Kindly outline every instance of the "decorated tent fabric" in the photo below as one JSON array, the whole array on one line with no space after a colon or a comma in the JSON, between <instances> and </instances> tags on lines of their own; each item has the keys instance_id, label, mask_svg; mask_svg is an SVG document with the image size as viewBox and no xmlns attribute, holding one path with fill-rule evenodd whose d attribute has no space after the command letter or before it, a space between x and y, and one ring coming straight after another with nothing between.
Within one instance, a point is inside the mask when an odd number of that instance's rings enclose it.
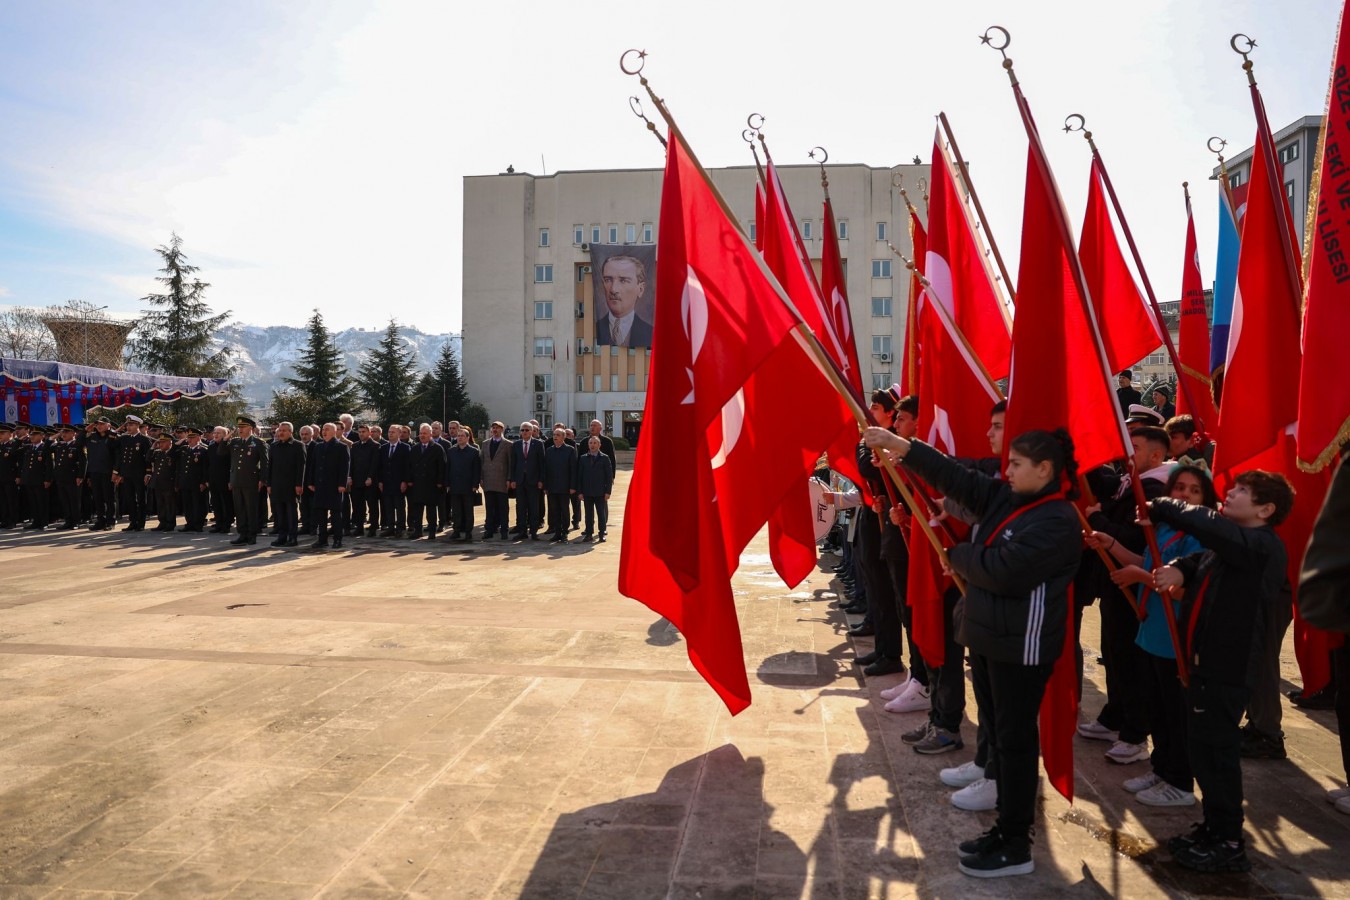
<instances>
[{"instance_id":1,"label":"decorated tent fabric","mask_svg":"<svg viewBox=\"0 0 1350 900\"><path fill-rule=\"evenodd\" d=\"M229 380L159 375L97 368L54 362L0 358L0 396L4 422L28 421L34 424L83 423L85 410L91 407L143 406L151 402L201 398L226 394L229 390Z\"/></svg>"}]
</instances>

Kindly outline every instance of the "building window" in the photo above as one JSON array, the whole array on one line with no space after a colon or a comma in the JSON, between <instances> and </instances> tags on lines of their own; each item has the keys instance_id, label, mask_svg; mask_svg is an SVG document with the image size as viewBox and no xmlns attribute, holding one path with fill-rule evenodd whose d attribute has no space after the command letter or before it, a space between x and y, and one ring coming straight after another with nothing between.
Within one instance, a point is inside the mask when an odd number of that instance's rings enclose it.
<instances>
[{"instance_id":1,"label":"building window","mask_svg":"<svg viewBox=\"0 0 1350 900\"><path fill-rule=\"evenodd\" d=\"M553 266L550 264L544 264L534 266L535 274L534 279L536 283L552 283L553 279Z\"/></svg>"},{"instance_id":2,"label":"building window","mask_svg":"<svg viewBox=\"0 0 1350 900\"><path fill-rule=\"evenodd\" d=\"M584 338L578 337L576 340L576 345L577 356L579 357L584 354L585 346Z\"/></svg>"},{"instance_id":3,"label":"building window","mask_svg":"<svg viewBox=\"0 0 1350 900\"><path fill-rule=\"evenodd\" d=\"M653 241L653 227L652 223L643 223L642 230L642 243L647 244L651 244Z\"/></svg>"},{"instance_id":4,"label":"building window","mask_svg":"<svg viewBox=\"0 0 1350 900\"><path fill-rule=\"evenodd\" d=\"M552 378L552 374L534 374L534 390L537 392L552 392L553 388Z\"/></svg>"},{"instance_id":5,"label":"building window","mask_svg":"<svg viewBox=\"0 0 1350 900\"><path fill-rule=\"evenodd\" d=\"M883 361L890 358L892 346L892 335L872 335L872 352L874 356L883 358Z\"/></svg>"},{"instance_id":6,"label":"building window","mask_svg":"<svg viewBox=\"0 0 1350 900\"><path fill-rule=\"evenodd\" d=\"M590 243L594 243L596 244L600 243L601 235L601 229L599 225L593 225L591 227L591 238Z\"/></svg>"},{"instance_id":7,"label":"building window","mask_svg":"<svg viewBox=\"0 0 1350 900\"><path fill-rule=\"evenodd\" d=\"M546 247L550 246L550 236L548 228L539 228L539 247Z\"/></svg>"},{"instance_id":8,"label":"building window","mask_svg":"<svg viewBox=\"0 0 1350 900\"><path fill-rule=\"evenodd\" d=\"M591 272L591 267L585 265L577 267L576 280L578 284L584 283Z\"/></svg>"},{"instance_id":9,"label":"building window","mask_svg":"<svg viewBox=\"0 0 1350 900\"><path fill-rule=\"evenodd\" d=\"M1146 360L1145 364L1149 366L1161 366L1167 364L1167 354L1165 350L1159 350L1149 355Z\"/></svg>"},{"instance_id":10,"label":"building window","mask_svg":"<svg viewBox=\"0 0 1350 900\"><path fill-rule=\"evenodd\" d=\"M584 384L584 376L578 373L577 378L577 392L584 392L585 389Z\"/></svg>"},{"instance_id":11,"label":"building window","mask_svg":"<svg viewBox=\"0 0 1350 900\"><path fill-rule=\"evenodd\" d=\"M534 340L534 348L533 355L536 357L552 357L554 354L554 345L553 338L549 337L536 337Z\"/></svg>"},{"instance_id":12,"label":"building window","mask_svg":"<svg viewBox=\"0 0 1350 900\"><path fill-rule=\"evenodd\" d=\"M637 235L637 226L634 224L627 224L625 227L625 242L628 244L636 243Z\"/></svg>"},{"instance_id":13,"label":"building window","mask_svg":"<svg viewBox=\"0 0 1350 900\"><path fill-rule=\"evenodd\" d=\"M1278 153L1280 163L1285 164L1289 163L1299 158L1299 144L1295 142L1280 149Z\"/></svg>"},{"instance_id":14,"label":"building window","mask_svg":"<svg viewBox=\"0 0 1350 900\"><path fill-rule=\"evenodd\" d=\"M620 347L618 345L610 344L610 356L619 356Z\"/></svg>"},{"instance_id":15,"label":"building window","mask_svg":"<svg viewBox=\"0 0 1350 900\"><path fill-rule=\"evenodd\" d=\"M887 233L888 229L888 222L876 222L876 241L886 241L888 237Z\"/></svg>"},{"instance_id":16,"label":"building window","mask_svg":"<svg viewBox=\"0 0 1350 900\"><path fill-rule=\"evenodd\" d=\"M875 317L890 317L892 314L892 297L872 297L872 315Z\"/></svg>"},{"instance_id":17,"label":"building window","mask_svg":"<svg viewBox=\"0 0 1350 900\"><path fill-rule=\"evenodd\" d=\"M602 376L596 373L593 377L593 391L599 393L602 389Z\"/></svg>"},{"instance_id":18,"label":"building window","mask_svg":"<svg viewBox=\"0 0 1350 900\"><path fill-rule=\"evenodd\" d=\"M584 236L585 230L583 225L574 225L574 245L581 245L585 240Z\"/></svg>"},{"instance_id":19,"label":"building window","mask_svg":"<svg viewBox=\"0 0 1350 900\"><path fill-rule=\"evenodd\" d=\"M872 278L891 278L891 260L887 259L876 259L872 261Z\"/></svg>"},{"instance_id":20,"label":"building window","mask_svg":"<svg viewBox=\"0 0 1350 900\"><path fill-rule=\"evenodd\" d=\"M751 222L749 228L749 235L752 243L757 243L757 223Z\"/></svg>"},{"instance_id":21,"label":"building window","mask_svg":"<svg viewBox=\"0 0 1350 900\"><path fill-rule=\"evenodd\" d=\"M1228 173L1228 181L1230 188L1235 188L1241 184L1243 179L1241 173L1236 171L1232 171Z\"/></svg>"},{"instance_id":22,"label":"building window","mask_svg":"<svg viewBox=\"0 0 1350 900\"><path fill-rule=\"evenodd\" d=\"M802 236L803 240L812 240L812 223L809 219L802 222Z\"/></svg>"},{"instance_id":23,"label":"building window","mask_svg":"<svg viewBox=\"0 0 1350 900\"><path fill-rule=\"evenodd\" d=\"M1289 201L1292 206L1295 198L1295 182L1292 180L1284 183L1284 188L1287 200Z\"/></svg>"},{"instance_id":24,"label":"building window","mask_svg":"<svg viewBox=\"0 0 1350 900\"><path fill-rule=\"evenodd\" d=\"M618 244L618 226L614 224L610 224L608 227L608 244Z\"/></svg>"},{"instance_id":25,"label":"building window","mask_svg":"<svg viewBox=\"0 0 1350 900\"><path fill-rule=\"evenodd\" d=\"M636 391L636 373L631 373L627 375L627 390L631 392Z\"/></svg>"},{"instance_id":26,"label":"building window","mask_svg":"<svg viewBox=\"0 0 1350 900\"><path fill-rule=\"evenodd\" d=\"M848 224L847 220L839 220L837 224L838 240L843 241L848 239Z\"/></svg>"},{"instance_id":27,"label":"building window","mask_svg":"<svg viewBox=\"0 0 1350 900\"><path fill-rule=\"evenodd\" d=\"M893 382L891 372L886 371L884 372L873 372L871 378L872 390L884 390L889 388Z\"/></svg>"},{"instance_id":28,"label":"building window","mask_svg":"<svg viewBox=\"0 0 1350 900\"><path fill-rule=\"evenodd\" d=\"M619 390L619 375L617 374L611 374L610 379L610 390L616 392Z\"/></svg>"},{"instance_id":29,"label":"building window","mask_svg":"<svg viewBox=\"0 0 1350 900\"><path fill-rule=\"evenodd\" d=\"M553 305L552 301L536 301L534 305L535 311L535 320L551 320L553 317Z\"/></svg>"}]
</instances>

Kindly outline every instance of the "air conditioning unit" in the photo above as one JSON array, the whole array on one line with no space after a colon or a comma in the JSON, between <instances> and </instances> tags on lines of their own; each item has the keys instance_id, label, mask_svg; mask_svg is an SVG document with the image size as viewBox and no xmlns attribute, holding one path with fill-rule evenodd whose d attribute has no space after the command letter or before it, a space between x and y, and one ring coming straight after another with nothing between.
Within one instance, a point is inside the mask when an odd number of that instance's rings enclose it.
<instances>
[{"instance_id":1,"label":"air conditioning unit","mask_svg":"<svg viewBox=\"0 0 1350 900\"><path fill-rule=\"evenodd\" d=\"M892 361L891 355L887 353L882 353L878 354L874 354L874 357L883 363L888 363Z\"/></svg>"},{"instance_id":2,"label":"air conditioning unit","mask_svg":"<svg viewBox=\"0 0 1350 900\"><path fill-rule=\"evenodd\" d=\"M584 265L580 267L581 274L590 274L592 271L592 267L588 265Z\"/></svg>"},{"instance_id":3,"label":"air conditioning unit","mask_svg":"<svg viewBox=\"0 0 1350 900\"><path fill-rule=\"evenodd\" d=\"M578 352L581 354L592 354L594 351L592 347L588 345L583 345Z\"/></svg>"},{"instance_id":4,"label":"air conditioning unit","mask_svg":"<svg viewBox=\"0 0 1350 900\"><path fill-rule=\"evenodd\" d=\"M590 243L583 243L579 246L582 252L590 252L590 247L591 247Z\"/></svg>"}]
</instances>

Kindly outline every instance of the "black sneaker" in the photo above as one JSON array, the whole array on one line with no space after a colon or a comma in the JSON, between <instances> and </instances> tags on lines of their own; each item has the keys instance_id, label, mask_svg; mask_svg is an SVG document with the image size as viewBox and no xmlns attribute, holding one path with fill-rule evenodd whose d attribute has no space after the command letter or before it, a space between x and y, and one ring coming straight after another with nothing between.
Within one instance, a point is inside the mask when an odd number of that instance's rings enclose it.
<instances>
[{"instance_id":1,"label":"black sneaker","mask_svg":"<svg viewBox=\"0 0 1350 900\"><path fill-rule=\"evenodd\" d=\"M1304 710L1327 710L1334 709L1337 697L1335 688L1329 686L1313 694L1306 696L1299 690L1290 691L1290 699L1293 705Z\"/></svg>"},{"instance_id":2,"label":"black sneaker","mask_svg":"<svg viewBox=\"0 0 1350 900\"><path fill-rule=\"evenodd\" d=\"M1282 738L1277 739L1253 730L1244 734L1240 747L1240 754L1243 758L1256 759L1283 760L1287 758L1287 752Z\"/></svg>"},{"instance_id":3,"label":"black sneaker","mask_svg":"<svg viewBox=\"0 0 1350 900\"><path fill-rule=\"evenodd\" d=\"M1170 838L1165 844L1169 852L1174 858L1178 853L1195 845L1205 843L1211 840L1211 835L1205 822L1193 824L1190 832Z\"/></svg>"},{"instance_id":4,"label":"black sneaker","mask_svg":"<svg viewBox=\"0 0 1350 900\"><path fill-rule=\"evenodd\" d=\"M973 877L990 878L1030 874L1036 869L1031 854L1031 847L1028 841L1011 841L1000 836L990 842L983 852L961 857L958 867L962 873Z\"/></svg>"},{"instance_id":5,"label":"black sneaker","mask_svg":"<svg viewBox=\"0 0 1350 900\"><path fill-rule=\"evenodd\" d=\"M881 655L869 665L864 667L863 672L866 676L875 677L898 673L905 671L904 665L897 659L892 659Z\"/></svg>"},{"instance_id":6,"label":"black sneaker","mask_svg":"<svg viewBox=\"0 0 1350 900\"><path fill-rule=\"evenodd\" d=\"M854 661L855 665L866 666L871 664L879 658L879 655L875 650L866 654L856 657Z\"/></svg>"},{"instance_id":7,"label":"black sneaker","mask_svg":"<svg viewBox=\"0 0 1350 900\"><path fill-rule=\"evenodd\" d=\"M1201 843L1196 843L1173 854L1175 861L1183 867L1205 873L1244 873L1250 871L1251 863L1245 852L1245 841L1241 839L1234 841L1212 839Z\"/></svg>"},{"instance_id":8,"label":"black sneaker","mask_svg":"<svg viewBox=\"0 0 1350 900\"><path fill-rule=\"evenodd\" d=\"M995 826L977 837L963 842L958 845L959 853L963 856L977 856L986 852L1002 841L1001 834L997 826Z\"/></svg>"}]
</instances>

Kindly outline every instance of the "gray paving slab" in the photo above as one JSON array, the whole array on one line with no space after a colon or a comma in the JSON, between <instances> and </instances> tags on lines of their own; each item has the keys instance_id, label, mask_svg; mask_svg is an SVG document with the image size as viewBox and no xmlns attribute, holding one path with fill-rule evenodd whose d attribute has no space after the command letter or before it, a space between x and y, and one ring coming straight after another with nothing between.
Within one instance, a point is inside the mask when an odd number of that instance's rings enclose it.
<instances>
[{"instance_id":1,"label":"gray paving slab","mask_svg":"<svg viewBox=\"0 0 1350 900\"><path fill-rule=\"evenodd\" d=\"M350 540L341 553L231 548L219 535L96 533L0 534L0 897L283 898L832 898L1070 896L1344 897L1350 874L1350 820L1325 802L1323 792L1342 778L1334 715L1285 709L1290 760L1245 765L1254 871L1248 877L1204 878L1178 870L1158 843L1189 826L1195 812L1143 808L1119 787L1138 768L1106 763L1103 744L1079 741L1074 805L1044 791L1037 809L1036 873L987 883L957 873L955 843L989 827L993 816L956 811L935 774L972 754L974 727L964 723L968 750L935 758L917 756L898 737L920 717L885 713L877 693L897 677L863 683L826 568L790 590L773 578L762 536L749 547L733 583L755 704L732 719L690 666L679 634L615 588L627 471L617 481L610 543L602 545L474 544ZM1091 609L1085 619L1087 711L1099 709L1105 688L1095 660L1099 620ZM1285 677L1298 680L1290 647Z\"/></svg>"}]
</instances>

